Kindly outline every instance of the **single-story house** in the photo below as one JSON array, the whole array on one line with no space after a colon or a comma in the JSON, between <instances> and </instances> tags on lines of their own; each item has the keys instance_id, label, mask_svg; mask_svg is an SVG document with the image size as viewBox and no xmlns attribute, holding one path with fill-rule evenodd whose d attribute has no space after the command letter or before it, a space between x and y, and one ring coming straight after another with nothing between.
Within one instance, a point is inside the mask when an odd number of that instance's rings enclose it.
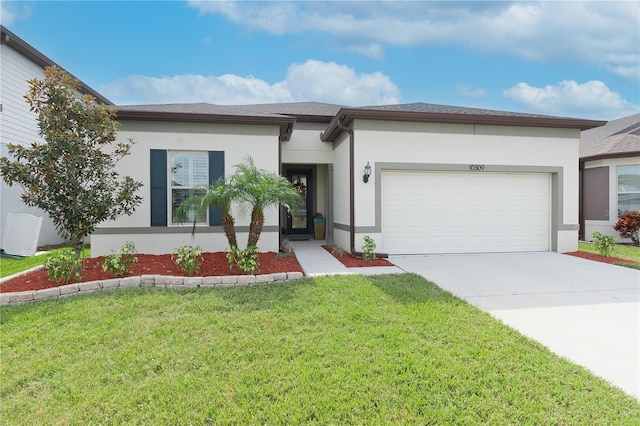
<instances>
[{"instance_id":1,"label":"single-story house","mask_svg":"<svg viewBox=\"0 0 640 426\"><path fill-rule=\"evenodd\" d=\"M613 228L619 216L626 211L635 210L640 211L640 113L611 121L602 126L582 131L580 143L580 207L581 239L590 240L592 232L599 232L605 235L615 236L619 241L630 242L630 240L621 240L619 235Z\"/></svg>"},{"instance_id":2,"label":"single-story house","mask_svg":"<svg viewBox=\"0 0 640 426\"><path fill-rule=\"evenodd\" d=\"M578 249L578 156L581 131L605 125L599 121L418 103L358 108L320 103L294 103L223 106L204 103L118 106L119 138L136 140L131 155L120 162L121 171L144 183L141 194L144 201L133 215L102 224L91 237L92 255L97 256L116 250L127 240L134 241L141 253L165 253L184 244L198 244L208 251L224 250L227 243L216 210L201 218L194 237L191 224L179 224L172 214L191 186L206 183L234 172L234 167L250 154L259 168L278 172L305 188L305 204L294 213L273 209L267 212L264 230L259 245L262 251L278 251L283 236L312 236L314 212L322 213L326 220L326 238L349 251L360 252L364 235L374 238L379 252L395 254L546 251L566 252ZM239 242L246 240L248 217L238 217Z\"/></svg>"},{"instance_id":3,"label":"single-story house","mask_svg":"<svg viewBox=\"0 0 640 426\"><path fill-rule=\"evenodd\" d=\"M29 145L34 142L41 143L45 141L40 137L36 114L30 111L29 106L24 98L29 89L28 81L35 78L43 79L43 69L49 66L59 66L54 62L3 26L0 26L0 91L0 157L8 156L7 143ZM17 185L10 187L0 179L0 229L1 233L0 244L4 244L6 232L7 219L10 213L26 213L43 218L42 226L40 230L39 245L57 244L63 242L46 212L36 208L27 206L21 201L22 188ZM80 93L93 95L98 101L107 105L113 105L110 101L81 81L80 86Z\"/></svg>"}]
</instances>

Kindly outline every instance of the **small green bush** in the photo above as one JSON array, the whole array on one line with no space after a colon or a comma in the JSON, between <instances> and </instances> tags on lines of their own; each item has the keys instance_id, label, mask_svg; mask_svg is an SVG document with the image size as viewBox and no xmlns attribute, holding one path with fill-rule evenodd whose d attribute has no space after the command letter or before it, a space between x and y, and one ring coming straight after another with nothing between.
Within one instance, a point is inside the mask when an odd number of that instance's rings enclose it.
<instances>
[{"instance_id":1,"label":"small green bush","mask_svg":"<svg viewBox=\"0 0 640 426\"><path fill-rule=\"evenodd\" d=\"M192 275L200 271L200 262L204 260L202 256L203 249L199 246L196 247L184 245L175 250L172 255L172 260L175 260L176 265L179 266L182 271L188 275Z\"/></svg>"},{"instance_id":2,"label":"small green bush","mask_svg":"<svg viewBox=\"0 0 640 426\"><path fill-rule=\"evenodd\" d=\"M259 263L258 259L259 249L255 246L250 246L243 250L236 247L232 246L227 253L227 257L231 270L236 266L243 272L247 274L254 274L259 267Z\"/></svg>"},{"instance_id":3,"label":"small green bush","mask_svg":"<svg viewBox=\"0 0 640 426\"><path fill-rule=\"evenodd\" d=\"M600 232L594 232L590 235L594 241L596 248L601 255L606 257L610 257L613 252L615 245L615 238L611 236L601 234Z\"/></svg>"},{"instance_id":4,"label":"small green bush","mask_svg":"<svg viewBox=\"0 0 640 426\"><path fill-rule=\"evenodd\" d=\"M633 211L628 211L619 216L618 220L614 226L614 230L618 231L622 238L628 238L632 240L633 244L637 246L640 245L640 212L635 210L631 210Z\"/></svg>"},{"instance_id":5,"label":"small green bush","mask_svg":"<svg viewBox=\"0 0 640 426\"><path fill-rule=\"evenodd\" d=\"M81 258L76 258L74 249L70 247L66 247L54 251L47 255L44 265L49 279L57 283L67 283L75 279L79 279L81 276L80 272L81 268Z\"/></svg>"},{"instance_id":6,"label":"small green bush","mask_svg":"<svg viewBox=\"0 0 640 426\"><path fill-rule=\"evenodd\" d=\"M375 241L369 236L365 235L363 238L363 243L362 254L364 260L368 261L376 259L375 251L376 247Z\"/></svg>"},{"instance_id":7,"label":"small green bush","mask_svg":"<svg viewBox=\"0 0 640 426\"><path fill-rule=\"evenodd\" d=\"M126 241L123 245L118 253L112 253L106 257L102 264L102 269L111 273L117 277L123 276L131 272L132 268L139 261L135 255L136 253L136 247L134 243L130 241Z\"/></svg>"}]
</instances>

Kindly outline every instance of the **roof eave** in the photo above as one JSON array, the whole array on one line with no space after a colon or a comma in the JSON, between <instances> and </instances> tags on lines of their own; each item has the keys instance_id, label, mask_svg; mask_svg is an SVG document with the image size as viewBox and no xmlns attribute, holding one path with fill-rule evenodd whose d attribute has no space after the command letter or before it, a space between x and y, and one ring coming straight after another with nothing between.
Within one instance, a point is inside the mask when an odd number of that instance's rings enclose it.
<instances>
[{"instance_id":1,"label":"roof eave","mask_svg":"<svg viewBox=\"0 0 640 426\"><path fill-rule=\"evenodd\" d=\"M295 118L286 116L276 117L245 116L241 115L209 114L169 112L147 111L138 111L116 110L116 116L118 120L153 121L176 122L205 123L230 124L267 125L278 125L280 129L280 140L289 140L291 136Z\"/></svg>"},{"instance_id":2,"label":"roof eave","mask_svg":"<svg viewBox=\"0 0 640 426\"><path fill-rule=\"evenodd\" d=\"M610 153L606 153L598 154L582 157L578 160L583 163L584 162L599 160L605 159L620 158L636 157L636 156L640 157L640 150L635 151L622 152Z\"/></svg>"},{"instance_id":3,"label":"roof eave","mask_svg":"<svg viewBox=\"0 0 640 426\"><path fill-rule=\"evenodd\" d=\"M355 109L343 108L338 112L322 135L322 140L332 142L342 131L338 125L340 122L344 125L348 124L355 119L362 119L396 121L441 123L458 124L476 124L506 126L561 128L568 128L580 130L585 130L606 125L606 121L551 117L524 117L520 116L473 114L447 113L438 113L407 111L391 111Z\"/></svg>"}]
</instances>

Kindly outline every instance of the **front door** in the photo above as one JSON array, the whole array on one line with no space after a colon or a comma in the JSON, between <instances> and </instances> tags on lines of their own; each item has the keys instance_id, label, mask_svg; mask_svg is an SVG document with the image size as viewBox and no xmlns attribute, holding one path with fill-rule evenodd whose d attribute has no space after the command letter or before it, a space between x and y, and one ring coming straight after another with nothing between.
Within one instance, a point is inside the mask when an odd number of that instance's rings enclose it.
<instances>
[{"instance_id":1,"label":"front door","mask_svg":"<svg viewBox=\"0 0 640 426\"><path fill-rule=\"evenodd\" d=\"M289 170L286 177L291 181L294 186L302 195L302 200L296 209L291 209L287 215L287 230L289 235L311 235L313 223L311 210L312 202L311 170Z\"/></svg>"}]
</instances>

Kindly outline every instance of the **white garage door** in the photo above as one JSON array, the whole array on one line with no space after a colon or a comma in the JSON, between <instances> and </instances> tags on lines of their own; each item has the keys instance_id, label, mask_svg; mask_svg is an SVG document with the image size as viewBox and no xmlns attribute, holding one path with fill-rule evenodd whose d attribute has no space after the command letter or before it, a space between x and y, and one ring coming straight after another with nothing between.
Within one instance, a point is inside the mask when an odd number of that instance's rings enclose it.
<instances>
[{"instance_id":1,"label":"white garage door","mask_svg":"<svg viewBox=\"0 0 640 426\"><path fill-rule=\"evenodd\" d=\"M382 175L382 251L393 254L504 252L535 251L550 251L550 175L545 173L491 173L384 171Z\"/></svg>"}]
</instances>

